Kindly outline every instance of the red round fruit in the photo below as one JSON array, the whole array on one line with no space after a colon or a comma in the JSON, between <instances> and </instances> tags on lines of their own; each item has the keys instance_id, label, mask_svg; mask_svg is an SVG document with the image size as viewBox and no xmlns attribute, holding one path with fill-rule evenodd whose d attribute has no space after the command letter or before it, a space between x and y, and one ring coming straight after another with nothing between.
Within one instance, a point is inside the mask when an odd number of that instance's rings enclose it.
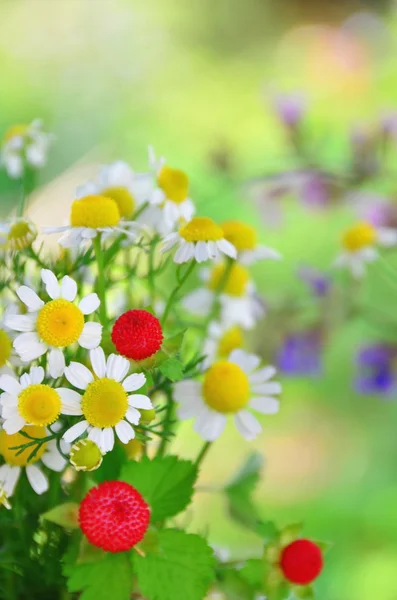
<instances>
[{"instance_id":1,"label":"red round fruit","mask_svg":"<svg viewBox=\"0 0 397 600\"><path fill-rule=\"evenodd\" d=\"M300 585L305 585L309 584L315 580L321 572L323 567L323 559L321 550L318 545L311 541L306 539L298 539L287 546L283 549L281 557L280 565L284 575L290 582Z\"/></svg>"},{"instance_id":2,"label":"red round fruit","mask_svg":"<svg viewBox=\"0 0 397 600\"><path fill-rule=\"evenodd\" d=\"M107 481L91 489L82 501L79 510L79 519L80 527L90 543L109 552L116 552L127 551L137 544L144 536L148 528L150 519L150 508L137 490L128 483L120 481Z\"/></svg>"},{"instance_id":3,"label":"red round fruit","mask_svg":"<svg viewBox=\"0 0 397 600\"><path fill-rule=\"evenodd\" d=\"M116 321L113 327L111 336L114 344L118 352L124 356L135 361L147 359L160 350L163 340L163 334L160 322L154 315L144 310L129 310L120 316Z\"/></svg>"}]
</instances>

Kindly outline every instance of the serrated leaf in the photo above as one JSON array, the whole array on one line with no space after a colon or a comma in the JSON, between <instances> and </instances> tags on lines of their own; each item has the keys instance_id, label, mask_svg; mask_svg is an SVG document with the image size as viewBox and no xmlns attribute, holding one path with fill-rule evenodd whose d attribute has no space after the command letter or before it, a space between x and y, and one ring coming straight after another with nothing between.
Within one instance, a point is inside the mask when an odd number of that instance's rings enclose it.
<instances>
[{"instance_id":1,"label":"serrated leaf","mask_svg":"<svg viewBox=\"0 0 397 600\"><path fill-rule=\"evenodd\" d=\"M78 519L78 515L79 505L76 503L68 502L57 506L52 509L41 515L41 519L46 520L61 526L68 529L75 529L79 527Z\"/></svg>"},{"instance_id":2,"label":"serrated leaf","mask_svg":"<svg viewBox=\"0 0 397 600\"><path fill-rule=\"evenodd\" d=\"M183 377L184 370L182 362L176 357L172 357L160 364L159 369L162 374L166 377L173 382L180 381Z\"/></svg>"},{"instance_id":3,"label":"serrated leaf","mask_svg":"<svg viewBox=\"0 0 397 600\"><path fill-rule=\"evenodd\" d=\"M137 578L139 590L143 596L151 600L203 600L210 583L215 579L214 566L215 562L213 552L204 539L199 536L174 529L169 529L159 532L158 548L155 553L149 553L144 557L134 553L132 557L134 574Z\"/></svg>"},{"instance_id":4,"label":"serrated leaf","mask_svg":"<svg viewBox=\"0 0 397 600\"><path fill-rule=\"evenodd\" d=\"M67 570L69 577L67 583L69 592L82 592L78 599L83 600L109 600L109 596L114 600L130 600L132 591L132 570L128 559L128 555L124 553L119 553L115 554L107 553L102 560L72 566L68 566Z\"/></svg>"},{"instance_id":5,"label":"serrated leaf","mask_svg":"<svg viewBox=\"0 0 397 600\"><path fill-rule=\"evenodd\" d=\"M191 461L181 460L174 456L156 457L151 460L144 456L140 462L129 463L124 466L121 472L121 479L131 484L140 492L151 507L151 521L156 522L175 515L184 510L191 500L197 475L197 469Z\"/></svg>"}]
</instances>

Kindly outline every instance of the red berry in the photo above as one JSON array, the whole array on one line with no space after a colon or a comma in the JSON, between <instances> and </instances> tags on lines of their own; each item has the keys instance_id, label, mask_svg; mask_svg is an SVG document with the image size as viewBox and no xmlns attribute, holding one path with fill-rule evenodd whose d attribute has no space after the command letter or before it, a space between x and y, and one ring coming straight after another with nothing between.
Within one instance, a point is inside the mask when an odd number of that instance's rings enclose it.
<instances>
[{"instance_id":1,"label":"red berry","mask_svg":"<svg viewBox=\"0 0 397 600\"><path fill-rule=\"evenodd\" d=\"M281 557L280 565L284 575L290 582L300 585L305 585L309 584L317 578L321 572L323 567L323 559L321 551L318 545L307 539L300 539L293 542L284 548Z\"/></svg>"},{"instance_id":2,"label":"red berry","mask_svg":"<svg viewBox=\"0 0 397 600\"><path fill-rule=\"evenodd\" d=\"M79 519L80 527L90 543L109 552L117 552L126 551L130 549L142 540L148 528L150 519L150 508L136 489L126 482L118 481L106 481L91 489L82 501L79 510Z\"/></svg>"},{"instance_id":3,"label":"red berry","mask_svg":"<svg viewBox=\"0 0 397 600\"><path fill-rule=\"evenodd\" d=\"M147 359L160 350L163 340L163 332L159 320L152 314L144 310L129 310L120 316L116 321L112 330L112 340L118 352L122 355L135 361Z\"/></svg>"}]
</instances>

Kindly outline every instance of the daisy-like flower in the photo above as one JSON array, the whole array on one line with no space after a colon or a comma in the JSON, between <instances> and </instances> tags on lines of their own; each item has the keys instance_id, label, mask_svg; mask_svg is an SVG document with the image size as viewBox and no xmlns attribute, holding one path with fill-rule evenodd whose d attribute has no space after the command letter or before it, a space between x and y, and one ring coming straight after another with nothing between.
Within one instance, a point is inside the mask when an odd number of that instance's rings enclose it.
<instances>
[{"instance_id":1,"label":"daisy-like flower","mask_svg":"<svg viewBox=\"0 0 397 600\"><path fill-rule=\"evenodd\" d=\"M92 471L99 468L103 459L103 455L98 445L92 440L86 438L76 442L71 448L70 453L70 461L76 470L77 471Z\"/></svg>"},{"instance_id":2,"label":"daisy-like flower","mask_svg":"<svg viewBox=\"0 0 397 600\"><path fill-rule=\"evenodd\" d=\"M2 319L0 321L0 375L5 374L13 375L13 368L21 366L24 364L13 347L13 341L15 337L15 333L6 326L5 321L8 317L19 314L16 305L11 303L7 307L4 312Z\"/></svg>"},{"instance_id":3,"label":"daisy-like flower","mask_svg":"<svg viewBox=\"0 0 397 600\"><path fill-rule=\"evenodd\" d=\"M221 263L216 265L210 270L202 270L201 275L206 287L201 287L188 294L182 301L183 307L189 312L198 316L205 316L211 308L215 298L215 294L221 282L224 281L223 289L219 297L221 308L221 321L230 325L238 325L245 329L252 329L263 316L265 312L263 304L256 294L255 286L250 277L248 270L237 262L232 265L224 282L226 264Z\"/></svg>"},{"instance_id":4,"label":"daisy-like flower","mask_svg":"<svg viewBox=\"0 0 397 600\"><path fill-rule=\"evenodd\" d=\"M45 303L32 289L26 286L22 286L17 290L17 294L20 299L27 307L28 311L27 315L10 315L5 320L5 324L11 329L22 333L14 339L14 348L24 363L34 360L48 352L48 361L49 371L52 377L56 378L62 375L65 367L65 361L62 349L76 343L88 350L97 347L101 341L102 327L99 323L91 322L85 322L85 315L91 315L99 306L100 302L97 294L92 293L83 298L77 306L74 302L77 294L77 283L67 275L59 283L54 273L47 269L42 269L41 276L51 300Z\"/></svg>"},{"instance_id":5,"label":"daisy-like flower","mask_svg":"<svg viewBox=\"0 0 397 600\"><path fill-rule=\"evenodd\" d=\"M164 158L157 159L151 146L149 149L149 164L155 175L157 185L154 185L150 200L150 205L142 215L144 222L152 226L155 230L164 235L170 232L176 225L182 221L190 221L195 213L195 208L193 203L189 196L189 179L185 172L167 165Z\"/></svg>"},{"instance_id":6,"label":"daisy-like flower","mask_svg":"<svg viewBox=\"0 0 397 600\"><path fill-rule=\"evenodd\" d=\"M347 267L355 278L360 278L364 276L366 268L366 264L373 262L379 257L377 246L386 247L396 246L397 242L397 230L389 228L376 227L369 223L365 222L360 222L344 232L342 239L343 252L336 258L335 266L340 266Z\"/></svg>"},{"instance_id":7,"label":"daisy-like flower","mask_svg":"<svg viewBox=\"0 0 397 600\"><path fill-rule=\"evenodd\" d=\"M237 260L244 265L249 265L257 261L269 259L274 260L278 260L282 257L277 251L271 248L258 244L257 237L257 233L253 227L243 222L235 220L232 220L221 223L225 238L237 249Z\"/></svg>"},{"instance_id":8,"label":"daisy-like flower","mask_svg":"<svg viewBox=\"0 0 397 600\"><path fill-rule=\"evenodd\" d=\"M1 161L10 177L14 179L20 179L24 174L25 166L27 165L32 168L37 169L42 168L47 162L49 148L54 138L53 134L45 133L42 128L42 121L36 120L29 125L17 125L10 127L4 136L1 153Z\"/></svg>"},{"instance_id":9,"label":"daisy-like flower","mask_svg":"<svg viewBox=\"0 0 397 600\"><path fill-rule=\"evenodd\" d=\"M0 223L0 247L1 249L14 251L29 248L38 235L38 230L35 224L30 220L26 218L16 218L9 222Z\"/></svg>"},{"instance_id":10,"label":"daisy-like flower","mask_svg":"<svg viewBox=\"0 0 397 600\"><path fill-rule=\"evenodd\" d=\"M230 355L233 350L244 347L244 333L240 326L221 322L211 322L208 328L206 339L204 343L203 352L206 356L206 358L203 362L203 366L206 370L215 360L225 359Z\"/></svg>"},{"instance_id":11,"label":"daisy-like flower","mask_svg":"<svg viewBox=\"0 0 397 600\"><path fill-rule=\"evenodd\" d=\"M32 452L32 447L25 448L20 454L16 447L26 444L29 440L20 432L10 435L7 434L5 430L0 430L0 455L4 458L5 462L0 468L0 483L9 498L12 495L23 470L24 470L31 486L36 493L40 495L47 491L49 487L49 481L39 465L41 463L50 469L57 472L61 472L65 467L67 462L60 453L57 447L56 440L52 440L42 443L34 456L30 459ZM49 434L45 427L35 426L28 426L23 429L23 432L36 439L47 437ZM61 447L63 452L68 452L69 446L65 443L61 441Z\"/></svg>"},{"instance_id":12,"label":"daisy-like flower","mask_svg":"<svg viewBox=\"0 0 397 600\"><path fill-rule=\"evenodd\" d=\"M226 425L228 415L233 415L236 426L239 432L246 440L251 441L262 431L262 427L254 416L246 409L250 408L262 414L275 414L279 408L279 401L273 397L281 392L281 384L270 380L277 371L273 366L267 366L259 369L260 363L260 358L238 349L232 352L228 359L214 363L206 372L202 382L190 380L183 381L175 385L175 400L180 404L178 415L181 420L195 418L194 430L205 440L214 441L221 435Z\"/></svg>"},{"instance_id":13,"label":"daisy-like flower","mask_svg":"<svg viewBox=\"0 0 397 600\"><path fill-rule=\"evenodd\" d=\"M32 425L44 427L55 423L61 414L73 415L78 413L75 408L79 395L72 390L65 388L59 388L55 389L44 383L44 369L40 367L32 367L29 372L22 375L19 380L8 374L0 375L0 388L3 392L0 397L0 403L2 411L3 428L9 436L16 433L28 425Z\"/></svg>"},{"instance_id":14,"label":"daisy-like flower","mask_svg":"<svg viewBox=\"0 0 397 600\"><path fill-rule=\"evenodd\" d=\"M85 366L74 361L65 370L65 375L69 382L76 388L84 391L83 396L79 396L75 403L76 414L84 415L84 419L78 422L65 432L63 438L68 442L72 442L88 430L88 439L93 440L103 453L111 451L114 445L114 430L122 443L126 444L135 437L135 432L130 423L138 425L141 415L138 409L153 409L150 399L146 396L141 394L129 394L141 388L146 383L146 376L141 373L127 376L131 363L125 358L112 353L106 361L104 352L100 347L90 351L90 359L94 374Z\"/></svg>"},{"instance_id":15,"label":"daisy-like flower","mask_svg":"<svg viewBox=\"0 0 397 600\"><path fill-rule=\"evenodd\" d=\"M165 238L162 252L166 252L170 250L178 243L178 248L174 255L174 263L181 264L187 262L193 259L199 263L204 262L210 259L213 260L219 259L222 253L234 259L237 255L236 249L233 244L226 239L223 229L211 219L207 217L192 217L194 218L181 227L178 232L172 233Z\"/></svg>"},{"instance_id":16,"label":"daisy-like flower","mask_svg":"<svg viewBox=\"0 0 397 600\"><path fill-rule=\"evenodd\" d=\"M91 195L98 195L112 198L118 205L120 216L123 218L130 218L139 207L150 199L153 189L153 182L150 174L140 174L136 173L130 168L128 164L122 161L117 161L111 164L103 166L100 170L96 180L88 182L76 189L76 198L79 199Z\"/></svg>"},{"instance_id":17,"label":"daisy-like flower","mask_svg":"<svg viewBox=\"0 0 397 600\"><path fill-rule=\"evenodd\" d=\"M135 239L141 227L136 222L123 220L118 203L111 197L100 195L88 195L74 201L71 208L70 221L70 225L55 227L48 227L44 228L44 232L48 234L57 233L62 233L62 236L58 239L58 243L65 248L77 247L86 242L95 238L100 234L103 240L108 238L115 234L121 233L127 236L131 239Z\"/></svg>"}]
</instances>

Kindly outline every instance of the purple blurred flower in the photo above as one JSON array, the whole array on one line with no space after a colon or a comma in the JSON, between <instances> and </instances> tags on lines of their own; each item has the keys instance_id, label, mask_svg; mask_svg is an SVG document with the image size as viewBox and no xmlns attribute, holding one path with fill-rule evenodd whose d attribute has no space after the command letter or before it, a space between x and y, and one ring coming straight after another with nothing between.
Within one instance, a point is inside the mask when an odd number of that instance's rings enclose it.
<instances>
[{"instance_id":1,"label":"purple blurred flower","mask_svg":"<svg viewBox=\"0 0 397 600\"><path fill-rule=\"evenodd\" d=\"M375 344L363 348L358 352L357 359L357 364L359 371L355 381L355 389L362 394L379 394L385 396L395 395L397 388L397 381L396 372L394 366L397 353L396 348L383 344Z\"/></svg>"},{"instance_id":2,"label":"purple blurred flower","mask_svg":"<svg viewBox=\"0 0 397 600\"><path fill-rule=\"evenodd\" d=\"M290 334L285 339L282 346L277 355L276 359L279 369L286 374L292 376L317 376L321 375L322 367L322 358L321 354L322 344L322 337L318 329Z\"/></svg>"},{"instance_id":3,"label":"purple blurred flower","mask_svg":"<svg viewBox=\"0 0 397 600\"><path fill-rule=\"evenodd\" d=\"M302 265L298 270L297 274L302 281L307 284L309 288L315 296L322 297L326 296L330 290L331 284L332 283L331 278L321 271L313 267L306 265Z\"/></svg>"},{"instance_id":4,"label":"purple blurred flower","mask_svg":"<svg viewBox=\"0 0 397 600\"><path fill-rule=\"evenodd\" d=\"M396 140L397 138L397 112L391 112L384 114L381 120L381 124L380 122L382 132L386 135Z\"/></svg>"},{"instance_id":5,"label":"purple blurred flower","mask_svg":"<svg viewBox=\"0 0 397 600\"><path fill-rule=\"evenodd\" d=\"M279 119L285 126L293 128L297 126L306 111L306 100L303 95L295 93L293 94L277 94L274 98L273 103L275 111Z\"/></svg>"},{"instance_id":6,"label":"purple blurred flower","mask_svg":"<svg viewBox=\"0 0 397 600\"><path fill-rule=\"evenodd\" d=\"M320 173L313 172L308 174L303 180L299 194L302 201L308 205L314 207L321 207L326 206L330 198L330 185Z\"/></svg>"}]
</instances>

